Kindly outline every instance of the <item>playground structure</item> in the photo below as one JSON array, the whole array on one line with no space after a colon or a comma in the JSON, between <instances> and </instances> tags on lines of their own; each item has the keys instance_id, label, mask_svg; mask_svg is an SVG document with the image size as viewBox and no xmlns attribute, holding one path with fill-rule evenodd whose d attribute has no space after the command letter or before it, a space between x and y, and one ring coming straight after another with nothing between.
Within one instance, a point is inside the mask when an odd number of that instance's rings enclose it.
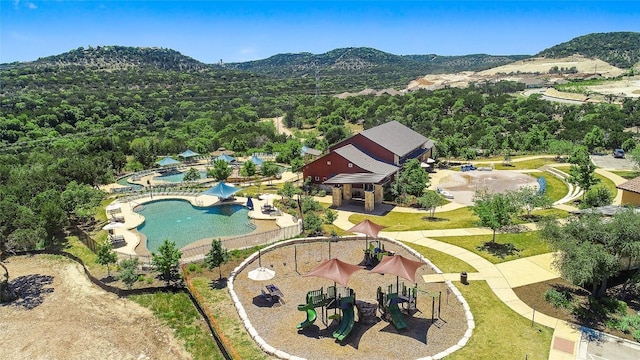
<instances>
[{"instance_id":1,"label":"playground structure","mask_svg":"<svg viewBox=\"0 0 640 360\"><path fill-rule=\"evenodd\" d=\"M306 319L297 325L297 329L302 330L314 324L318 316L316 308L321 308L321 318L323 325L328 326L328 319L341 319L337 329L333 332L333 336L336 340L341 341L345 339L352 331L355 321L354 307L355 305L355 292L351 288L343 287L329 286L326 293L323 292L323 288L316 290L309 291L306 296L306 303L297 305L298 311L306 311ZM339 308L341 310L341 314L328 315L328 310L333 309L335 310Z\"/></svg>"},{"instance_id":2,"label":"playground structure","mask_svg":"<svg viewBox=\"0 0 640 360\"><path fill-rule=\"evenodd\" d=\"M439 326L445 321L440 318L441 304L441 292L435 293L430 293L424 290L419 290L416 285L412 288L408 287L403 283L401 283L402 291L398 291L400 286L396 285L394 290L394 284L388 285L386 293L382 291L382 287L378 287L376 296L378 304L378 309L381 314L381 318L392 323L397 330L407 329L408 325L405 319L404 314L412 316L417 312L423 313L416 307L418 291L424 293L432 298L431 322ZM435 302L438 299L437 309Z\"/></svg>"},{"instance_id":3,"label":"playground structure","mask_svg":"<svg viewBox=\"0 0 640 360\"><path fill-rule=\"evenodd\" d=\"M364 251L364 257L363 264L368 267L373 267L379 264L382 259L385 255L389 256L393 256L395 253L392 251L385 250L384 246L385 245L378 240L374 240L368 243L368 247Z\"/></svg>"}]
</instances>

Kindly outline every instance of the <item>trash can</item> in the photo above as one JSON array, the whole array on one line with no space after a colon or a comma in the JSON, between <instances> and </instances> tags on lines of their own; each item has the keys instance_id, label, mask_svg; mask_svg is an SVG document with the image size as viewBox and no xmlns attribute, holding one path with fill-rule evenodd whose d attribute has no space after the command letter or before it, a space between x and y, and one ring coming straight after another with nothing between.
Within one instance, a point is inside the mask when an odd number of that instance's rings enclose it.
<instances>
[{"instance_id":1,"label":"trash can","mask_svg":"<svg viewBox=\"0 0 640 360\"><path fill-rule=\"evenodd\" d=\"M462 284L466 285L468 284L467 279L467 273L465 272L461 272L460 276L460 280Z\"/></svg>"}]
</instances>

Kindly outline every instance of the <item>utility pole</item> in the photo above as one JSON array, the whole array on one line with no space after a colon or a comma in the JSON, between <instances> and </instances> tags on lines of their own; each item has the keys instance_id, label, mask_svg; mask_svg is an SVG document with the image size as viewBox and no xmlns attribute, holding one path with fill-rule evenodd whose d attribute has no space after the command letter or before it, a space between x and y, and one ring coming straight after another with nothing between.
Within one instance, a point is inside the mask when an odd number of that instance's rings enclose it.
<instances>
[{"instance_id":1,"label":"utility pole","mask_svg":"<svg viewBox=\"0 0 640 360\"><path fill-rule=\"evenodd\" d=\"M320 96L320 81L319 70L316 64L315 77L316 84L315 101L315 105L317 106L319 102Z\"/></svg>"}]
</instances>

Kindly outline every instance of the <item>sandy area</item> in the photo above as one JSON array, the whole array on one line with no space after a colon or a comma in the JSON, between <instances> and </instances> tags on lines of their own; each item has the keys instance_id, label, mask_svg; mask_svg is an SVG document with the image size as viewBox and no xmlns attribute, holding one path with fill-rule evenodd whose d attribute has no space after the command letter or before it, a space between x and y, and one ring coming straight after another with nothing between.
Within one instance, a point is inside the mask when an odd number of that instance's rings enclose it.
<instances>
[{"instance_id":1,"label":"sandy area","mask_svg":"<svg viewBox=\"0 0 640 360\"><path fill-rule=\"evenodd\" d=\"M410 359L434 355L456 344L462 337L467 329L463 308L453 294L449 295L445 283L425 283L420 276L434 272L426 265L418 269L416 278L419 288L430 293L442 292L440 320L431 321L432 298L426 293L419 292L417 306L421 310L412 317L407 316L409 329L397 331L392 324L378 318L375 324L360 323L356 311L356 322L353 332L341 343L335 341L332 335L338 324L329 319L325 325L320 318L320 308L318 308L319 316L314 325L302 331L296 330L296 325L306 319L306 313L297 310L297 305L305 302L306 292L334 285L332 281L324 278L302 276L313 269L322 260L329 257L329 242L291 245L261 255L262 265L276 271L275 278L262 283L248 279L247 273L259 266L257 260L236 275L234 288L251 322L262 338L269 344L290 354L309 359ZM388 285L396 283L396 276L375 274L360 270L351 276L348 286L356 291L356 299L376 304L376 290L379 285L386 291ZM331 243L331 255L349 263L358 264L363 260L364 239L346 240ZM272 305L260 296L261 288L268 283L275 284L284 294L285 304ZM391 243L385 243L385 248L414 259L407 251ZM297 273L295 262L297 252ZM437 299L434 306L438 309ZM329 315L333 314L333 310L329 310Z\"/></svg>"},{"instance_id":2,"label":"sandy area","mask_svg":"<svg viewBox=\"0 0 640 360\"><path fill-rule=\"evenodd\" d=\"M149 310L133 302L105 292L91 283L77 263L60 257L42 255L29 257L23 256L10 258L5 262L10 272L10 283L19 290L20 298L12 303L0 305L0 350L2 359L189 359L190 355L174 337L170 329L160 324Z\"/></svg>"},{"instance_id":3,"label":"sandy area","mask_svg":"<svg viewBox=\"0 0 640 360\"><path fill-rule=\"evenodd\" d=\"M502 192L518 189L527 186L538 187L537 179L529 175L517 172L496 170L490 171L479 171L460 172L453 172L449 175L440 181L438 187L451 193L454 197L453 201L460 204L473 205L473 197L477 190L486 189L489 193Z\"/></svg>"},{"instance_id":4,"label":"sandy area","mask_svg":"<svg viewBox=\"0 0 640 360\"><path fill-rule=\"evenodd\" d=\"M501 73L507 74L512 73L536 73L547 74L552 67L556 66L559 68L570 68L575 67L579 73L597 73L601 74L605 77L615 77L623 74L625 70L620 69L609 64L601 60L595 59L591 59L578 55L557 59L549 58L531 58L518 61L505 65L493 68L480 72L479 75L493 75Z\"/></svg>"}]
</instances>

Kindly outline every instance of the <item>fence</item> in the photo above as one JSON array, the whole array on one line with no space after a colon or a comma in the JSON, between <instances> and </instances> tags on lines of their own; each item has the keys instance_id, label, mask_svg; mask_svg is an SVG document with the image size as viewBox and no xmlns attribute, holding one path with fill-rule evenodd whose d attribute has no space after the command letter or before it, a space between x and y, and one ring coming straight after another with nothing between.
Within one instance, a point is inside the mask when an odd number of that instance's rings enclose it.
<instances>
[{"instance_id":1,"label":"fence","mask_svg":"<svg viewBox=\"0 0 640 360\"><path fill-rule=\"evenodd\" d=\"M236 249L242 249L257 246L264 246L283 240L292 238L297 236L301 233L301 229L299 225L291 226L260 233L243 235L241 236L223 239L221 241L225 248L229 250ZM199 261L203 260L211 248L211 244L208 244L193 248L185 249L182 256L181 261L182 264Z\"/></svg>"}]
</instances>

